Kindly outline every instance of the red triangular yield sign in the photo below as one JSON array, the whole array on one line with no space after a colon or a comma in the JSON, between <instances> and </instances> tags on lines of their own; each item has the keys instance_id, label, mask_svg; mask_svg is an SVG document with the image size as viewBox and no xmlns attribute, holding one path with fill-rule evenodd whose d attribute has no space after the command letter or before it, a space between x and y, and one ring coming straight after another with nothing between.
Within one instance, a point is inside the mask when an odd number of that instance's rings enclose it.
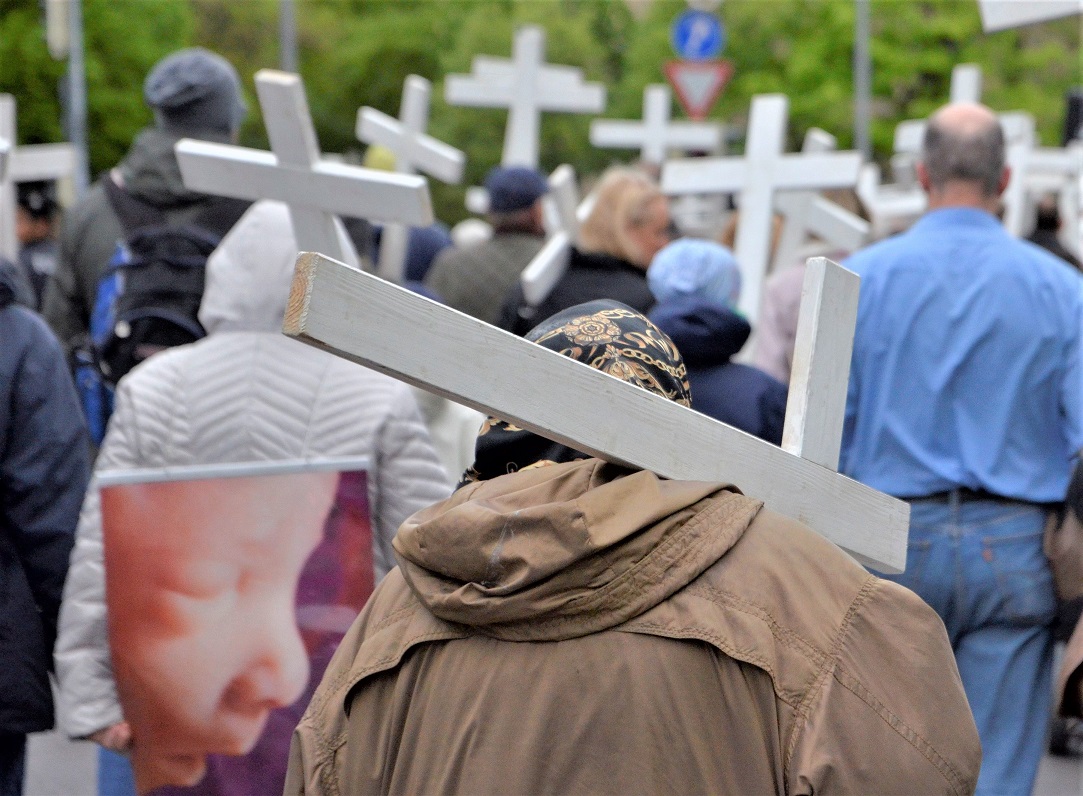
<instances>
[{"instance_id":1,"label":"red triangular yield sign","mask_svg":"<svg viewBox=\"0 0 1083 796\"><path fill-rule=\"evenodd\" d=\"M733 64L727 60L707 61L682 61L677 60L668 62L663 66L666 76L676 93L678 100L688 116L697 121L705 119L709 110L733 75Z\"/></svg>"}]
</instances>

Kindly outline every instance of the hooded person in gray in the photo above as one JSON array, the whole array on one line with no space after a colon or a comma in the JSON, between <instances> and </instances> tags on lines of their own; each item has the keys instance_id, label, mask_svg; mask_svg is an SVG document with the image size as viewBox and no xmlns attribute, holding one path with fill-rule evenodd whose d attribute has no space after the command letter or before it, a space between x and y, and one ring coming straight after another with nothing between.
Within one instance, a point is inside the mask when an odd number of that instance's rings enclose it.
<instances>
[{"instance_id":1,"label":"hooded person in gray","mask_svg":"<svg viewBox=\"0 0 1083 796\"><path fill-rule=\"evenodd\" d=\"M240 80L234 68L223 57L202 48L190 48L168 55L151 70L144 84L144 100L154 112L154 124L140 131L124 159L97 182L82 199L67 212L60 231L58 264L45 292L42 313L69 353L88 331L99 279L109 262L123 233L122 225L108 198L104 181L111 180L131 196L163 211L171 224L193 220L212 201L210 196L188 190L183 183L174 151L175 142L186 137L223 143L234 142L246 111Z\"/></svg>"}]
</instances>

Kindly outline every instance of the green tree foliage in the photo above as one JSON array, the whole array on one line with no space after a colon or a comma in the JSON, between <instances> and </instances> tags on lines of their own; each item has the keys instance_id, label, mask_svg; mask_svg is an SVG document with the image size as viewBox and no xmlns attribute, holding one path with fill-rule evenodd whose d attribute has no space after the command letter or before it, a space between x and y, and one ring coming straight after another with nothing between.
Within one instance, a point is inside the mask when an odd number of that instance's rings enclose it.
<instances>
[{"instance_id":1,"label":"green tree foliage","mask_svg":"<svg viewBox=\"0 0 1083 796\"><path fill-rule=\"evenodd\" d=\"M548 60L581 68L588 80L604 82L608 89L606 117L638 118L646 84L664 82L663 63L675 57L669 41L671 21L688 6L685 0L655 0L639 17L615 0L296 0L302 73L323 150L360 154L364 147L354 137L357 108L365 104L397 116L403 80L414 73L434 81L430 133L463 149L468 157L466 184L477 184L500 157L507 115L503 110L449 107L443 100L444 75L469 72L474 54L509 57L515 28L536 23L546 28ZM1083 82L1078 18L993 34L982 34L975 0L872 0L874 117L872 131L877 157L887 158L898 121L925 116L947 99L952 66L970 61L982 66L985 102L997 110L1027 110L1035 115L1044 144L1059 143L1066 90ZM84 0L92 166L97 172L120 159L136 131L151 119L140 94L144 75L157 59L173 49L198 43L222 53L239 68L250 108L241 141L254 147L267 145L251 81L255 70L278 65L278 0ZM724 57L735 63L734 77L710 115L728 124L737 149L753 95L781 91L791 98L790 145L796 148L808 127L825 127L847 147L852 139L852 63L854 4L848 0L726 0L719 12L729 35ZM47 56L37 0L0 0L0 90L14 92L19 102L19 135L23 142L61 140L60 109L56 87L65 67ZM580 115L546 114L540 131L543 169L570 161L585 175L616 159L632 159L636 153L592 149L588 139L589 119ZM451 222L463 217L462 188L432 184L437 214Z\"/></svg>"}]
</instances>

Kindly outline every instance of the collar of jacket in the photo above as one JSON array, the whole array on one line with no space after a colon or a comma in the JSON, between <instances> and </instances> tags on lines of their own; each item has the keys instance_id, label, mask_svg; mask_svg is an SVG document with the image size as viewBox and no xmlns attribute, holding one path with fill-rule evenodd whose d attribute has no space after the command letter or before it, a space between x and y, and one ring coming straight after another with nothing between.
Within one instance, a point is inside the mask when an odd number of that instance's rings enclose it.
<instances>
[{"instance_id":1,"label":"collar of jacket","mask_svg":"<svg viewBox=\"0 0 1083 796\"><path fill-rule=\"evenodd\" d=\"M763 505L740 494L734 487L713 483L665 480L648 471L632 471L592 459L525 470L462 488L445 501L416 514L402 525L394 541L403 576L419 600L438 618L499 639L545 641L579 637L614 627L647 611L690 583L731 548Z\"/></svg>"}]
</instances>

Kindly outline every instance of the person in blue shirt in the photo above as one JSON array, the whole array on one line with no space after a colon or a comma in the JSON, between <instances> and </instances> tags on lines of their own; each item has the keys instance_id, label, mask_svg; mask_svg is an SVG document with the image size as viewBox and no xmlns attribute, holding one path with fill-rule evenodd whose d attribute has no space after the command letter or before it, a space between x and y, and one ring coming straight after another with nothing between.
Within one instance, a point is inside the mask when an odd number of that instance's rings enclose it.
<instances>
[{"instance_id":1,"label":"person in blue shirt","mask_svg":"<svg viewBox=\"0 0 1083 796\"><path fill-rule=\"evenodd\" d=\"M1064 499L1075 457L1083 445L1083 365L1080 340L1083 323L1083 279L1041 248L1010 236L998 220L999 198L1009 180L1003 132L994 113L977 104L951 104L934 113L927 126L918 177L928 197L928 211L908 232L860 250L844 264L862 277L840 469L855 479L912 503L907 572L892 578L920 594L944 620L985 752L977 794L1029 794L1041 759L1050 703L1053 623L1056 603L1051 574L1042 550L1042 530L1049 508Z\"/></svg>"}]
</instances>

